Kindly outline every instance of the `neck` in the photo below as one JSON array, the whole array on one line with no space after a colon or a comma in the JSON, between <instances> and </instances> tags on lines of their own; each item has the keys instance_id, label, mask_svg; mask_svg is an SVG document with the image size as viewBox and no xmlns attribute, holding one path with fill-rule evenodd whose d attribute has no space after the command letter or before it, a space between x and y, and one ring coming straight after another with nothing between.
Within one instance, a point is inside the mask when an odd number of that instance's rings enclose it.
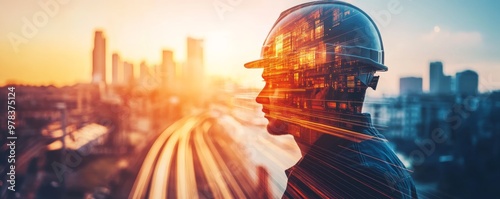
<instances>
[{"instance_id":1,"label":"neck","mask_svg":"<svg viewBox=\"0 0 500 199\"><path fill-rule=\"evenodd\" d=\"M308 143L303 142L302 140L297 137L294 137L295 140L301 152L302 157L304 157L309 151L313 143L314 144L318 138L315 138Z\"/></svg>"},{"instance_id":2,"label":"neck","mask_svg":"<svg viewBox=\"0 0 500 199\"><path fill-rule=\"evenodd\" d=\"M310 129L306 129L305 127L301 127L299 132L299 134L293 136L295 141L301 152L302 156L306 155L310 150L313 145L315 145L318 139L327 139L327 137L333 137L327 140L331 141L339 139L343 139L345 138L340 138L332 135L326 134L321 133ZM349 130L359 132L359 133L363 132L363 129L369 128L370 124L370 117L359 113L352 113L352 116L347 117L343 118L356 124L351 124L347 126L341 126L343 127L338 126L338 127ZM336 125L330 124L334 127Z\"/></svg>"}]
</instances>

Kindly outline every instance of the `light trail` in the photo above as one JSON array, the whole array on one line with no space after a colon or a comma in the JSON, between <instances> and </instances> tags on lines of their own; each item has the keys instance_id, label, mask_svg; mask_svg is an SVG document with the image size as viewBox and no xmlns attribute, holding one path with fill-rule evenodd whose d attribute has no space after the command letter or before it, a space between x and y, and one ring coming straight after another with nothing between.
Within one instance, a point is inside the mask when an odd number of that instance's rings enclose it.
<instances>
[{"instance_id":1,"label":"light trail","mask_svg":"<svg viewBox=\"0 0 500 199\"><path fill-rule=\"evenodd\" d=\"M201 162L203 162L202 167L206 175L208 180L213 183L208 183L211 190L213 194L214 198L233 198L229 188L223 178L222 173L219 169L216 163L212 154L210 151L206 150L208 147L201 133L197 133L195 136L195 142L197 151L200 156Z\"/></svg>"},{"instance_id":2,"label":"light trail","mask_svg":"<svg viewBox=\"0 0 500 199\"><path fill-rule=\"evenodd\" d=\"M156 163L160 151L167 140L174 131L176 129L184 122L189 118L184 118L173 124L163 132L160 135L157 139L153 144L145 159L143 165L152 165ZM147 187L153 171L151 167L146 167L142 166L140 170L129 195L129 199L141 198L145 198L147 191Z\"/></svg>"},{"instance_id":3,"label":"light trail","mask_svg":"<svg viewBox=\"0 0 500 199\"><path fill-rule=\"evenodd\" d=\"M230 173L232 172L228 167L225 161L221 156L219 153L215 152L216 153L212 153L214 160L218 164L222 174L225 179L226 183L228 183L230 187L232 187L234 192L235 198L246 198L244 192L233 175ZM213 143L213 140L208 140L205 144L207 148L211 151L217 151ZM234 161L234 160L235 159L231 160Z\"/></svg>"},{"instance_id":4,"label":"light trail","mask_svg":"<svg viewBox=\"0 0 500 199\"><path fill-rule=\"evenodd\" d=\"M212 131L212 126L217 123L213 114L203 113L194 116L190 116L176 122L164 131L153 144L145 159L128 198L148 198L152 199L173 197L178 198L199 198L209 192L213 198L246 198L255 194L256 182L250 178L248 171L255 168L249 169L246 165L242 165L245 158L232 148L220 147L222 145L236 144L224 134L228 132L220 132ZM235 172L233 168L242 168L243 172ZM210 191L202 192L204 187L208 187ZM232 165L227 163L236 163Z\"/></svg>"},{"instance_id":5,"label":"light trail","mask_svg":"<svg viewBox=\"0 0 500 199\"><path fill-rule=\"evenodd\" d=\"M207 119L206 117L201 118L198 116L196 116L182 127L178 130L177 134L181 134L180 139L176 141L179 143L179 147L177 157L177 182L177 198L198 198L197 194L197 190L194 167L193 166L193 156L191 151L192 149L188 142L189 142L191 136L193 131L199 123ZM163 189L166 190L168 186L163 186ZM162 196L161 198L166 198L166 194L165 197Z\"/></svg>"}]
</instances>

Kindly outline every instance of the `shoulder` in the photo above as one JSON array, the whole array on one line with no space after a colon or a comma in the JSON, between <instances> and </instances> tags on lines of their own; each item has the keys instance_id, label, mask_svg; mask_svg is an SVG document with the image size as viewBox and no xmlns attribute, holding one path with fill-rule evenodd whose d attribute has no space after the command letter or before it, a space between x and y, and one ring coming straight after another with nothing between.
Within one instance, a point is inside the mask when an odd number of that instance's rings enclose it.
<instances>
[{"instance_id":1,"label":"shoulder","mask_svg":"<svg viewBox=\"0 0 500 199\"><path fill-rule=\"evenodd\" d=\"M343 168L353 171L352 178L358 178L354 180L353 184L369 191L369 193L377 198L384 198L388 197L395 198L416 198L415 187L414 183L410 175L410 171L403 164L396 155L394 151L389 147L388 143L379 139L372 139L357 143L353 143L343 146L338 146L344 149L337 155L349 160L350 164L346 164Z\"/></svg>"},{"instance_id":2,"label":"shoulder","mask_svg":"<svg viewBox=\"0 0 500 199\"><path fill-rule=\"evenodd\" d=\"M315 190L327 196L331 196L337 198L341 197L354 198L366 197L375 198L413 198L414 190L414 185L408 171L387 144L379 140L368 140L359 143L347 142L328 142L331 144L325 145L318 143L303 159L296 167L289 179L289 185L296 185L293 187L303 187L306 193L310 193ZM310 184L314 184L314 188L305 188Z\"/></svg>"}]
</instances>

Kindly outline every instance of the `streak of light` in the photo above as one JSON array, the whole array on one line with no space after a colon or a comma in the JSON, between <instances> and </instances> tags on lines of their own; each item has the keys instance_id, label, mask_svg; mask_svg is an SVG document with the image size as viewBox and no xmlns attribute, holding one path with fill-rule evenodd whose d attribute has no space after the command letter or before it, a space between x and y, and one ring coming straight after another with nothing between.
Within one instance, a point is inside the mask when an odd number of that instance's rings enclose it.
<instances>
[{"instance_id":1,"label":"streak of light","mask_svg":"<svg viewBox=\"0 0 500 199\"><path fill-rule=\"evenodd\" d=\"M179 145L177 157L177 198L198 198L197 191L191 191L193 190L197 190L196 183L194 167L193 162L193 158L190 145L188 147L188 143L193 130L203 119L199 117L195 117L183 126L178 130L177 134L181 134L180 138L178 141ZM166 190L167 185L162 187ZM161 167L161 164L156 167ZM166 199L166 194L165 197L161 197Z\"/></svg>"},{"instance_id":2,"label":"streak of light","mask_svg":"<svg viewBox=\"0 0 500 199\"><path fill-rule=\"evenodd\" d=\"M208 184L213 194L214 198L233 198L228 186L223 179L222 174L217 165L212 154L208 149L208 147L201 133L195 133L194 138L195 148L198 154L201 154L200 158L203 163L202 168L209 182L214 182Z\"/></svg>"},{"instance_id":3,"label":"streak of light","mask_svg":"<svg viewBox=\"0 0 500 199\"><path fill-rule=\"evenodd\" d=\"M405 170L409 172L413 172L412 170L396 165L386 161L380 159L364 153L350 149L346 147L339 145L338 146L340 147L355 153L357 153L361 155L366 156L371 158L382 162L386 164L391 165L398 168Z\"/></svg>"},{"instance_id":4,"label":"streak of light","mask_svg":"<svg viewBox=\"0 0 500 199\"><path fill-rule=\"evenodd\" d=\"M355 142L360 142L366 140L373 139L383 141L387 141L384 139L364 134L349 130L318 123L300 119L294 118L289 118L274 114L272 114L267 116L277 119L294 124L300 125L300 126L328 134L342 138Z\"/></svg>"},{"instance_id":5,"label":"streak of light","mask_svg":"<svg viewBox=\"0 0 500 199\"><path fill-rule=\"evenodd\" d=\"M351 114L344 114L336 112L331 114L339 115L335 117L326 115L327 114L310 113L302 110L302 109L286 107L282 106L272 105L265 105L265 108L269 109L272 112L285 113L289 113L304 117L318 118L323 119L334 122L342 122L346 124L356 125L360 126L369 127L371 126L369 126L360 122L361 121L346 119L349 118L354 118L358 116L354 116ZM385 128L388 126L378 125L376 126L379 128ZM346 116L347 117L342 117L342 116Z\"/></svg>"},{"instance_id":6,"label":"streak of light","mask_svg":"<svg viewBox=\"0 0 500 199\"><path fill-rule=\"evenodd\" d=\"M153 144L144 161L143 165L152 165L156 162L157 156L165 143L170 136L181 124L187 120L187 118L180 120L172 125L163 132L160 135ZM141 198L145 198L146 188L149 180L152 174L152 168L148 166L142 166L139 172L136 180L133 185L129 199Z\"/></svg>"},{"instance_id":7,"label":"streak of light","mask_svg":"<svg viewBox=\"0 0 500 199\"><path fill-rule=\"evenodd\" d=\"M227 164L226 162L218 151L214 144L212 139L208 139L206 142L207 145L210 150L210 151L214 151L213 156L214 157L216 162L218 162L219 168L221 170L225 177L227 183L229 183L230 187L232 187L236 196L236 198L244 198L246 197L244 192L241 187L238 183L238 181L232 173L231 169L229 169ZM252 186L253 185L247 185L242 187L247 187L247 188ZM232 159L234 162L237 157L232 157L235 159ZM245 180L241 179L242 183L243 182Z\"/></svg>"}]
</instances>

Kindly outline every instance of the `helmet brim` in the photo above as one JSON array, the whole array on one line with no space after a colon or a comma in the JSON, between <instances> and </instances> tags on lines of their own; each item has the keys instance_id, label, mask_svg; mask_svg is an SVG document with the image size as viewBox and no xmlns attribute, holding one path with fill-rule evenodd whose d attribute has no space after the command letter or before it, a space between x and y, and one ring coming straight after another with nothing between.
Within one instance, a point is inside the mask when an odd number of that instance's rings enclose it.
<instances>
[{"instance_id":1,"label":"helmet brim","mask_svg":"<svg viewBox=\"0 0 500 199\"><path fill-rule=\"evenodd\" d=\"M388 67L371 59L370 59L363 57L354 55L338 54L337 55L339 56L346 57L346 58L359 60L361 62L371 66L375 68L376 71L384 71L382 72L388 71ZM276 62L280 60L279 58L263 58L265 59L261 59L249 62L244 64L244 67L248 69L263 68L270 67L271 63Z\"/></svg>"},{"instance_id":2,"label":"helmet brim","mask_svg":"<svg viewBox=\"0 0 500 199\"><path fill-rule=\"evenodd\" d=\"M249 62L244 64L244 67L248 69L261 68L265 68L269 66L272 62L278 61L278 58L263 58L265 59L261 59Z\"/></svg>"}]
</instances>

